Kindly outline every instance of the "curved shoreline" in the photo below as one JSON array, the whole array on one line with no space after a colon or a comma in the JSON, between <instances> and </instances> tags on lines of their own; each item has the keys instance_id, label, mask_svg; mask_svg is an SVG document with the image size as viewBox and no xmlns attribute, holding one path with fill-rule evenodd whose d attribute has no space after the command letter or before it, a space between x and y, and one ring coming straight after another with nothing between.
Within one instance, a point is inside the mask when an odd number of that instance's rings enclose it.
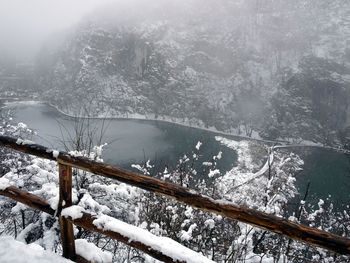
<instances>
[{"instance_id":1,"label":"curved shoreline","mask_svg":"<svg viewBox=\"0 0 350 263\"><path fill-rule=\"evenodd\" d=\"M287 143L287 141L275 141L267 140L259 138L245 136L227 132L220 131L213 128L205 128L200 126L194 125L186 124L172 120L167 119L153 118L148 117L144 115L136 114L133 116L123 117L125 116L119 116L97 117L80 116L75 115L65 112L56 106L50 103L43 101L15 101L13 102L6 102L5 105L15 104L24 105L32 105L43 104L48 106L54 109L61 114L67 117L72 118L82 118L89 119L104 120L102 119L109 120L129 120L152 121L156 121L168 123L177 125L185 127L192 128L215 133L219 135L231 136L250 140L271 143Z\"/></svg>"},{"instance_id":2,"label":"curved shoreline","mask_svg":"<svg viewBox=\"0 0 350 263\"><path fill-rule=\"evenodd\" d=\"M306 144L293 144L289 141L267 140L259 138L245 136L227 132L219 131L214 128L206 128L196 125L192 125L179 122L172 120L167 119L168 116L165 116L165 119L154 118L150 118L144 115L136 114L133 116L124 117L122 116L94 117L80 116L75 116L66 112L65 112L56 106L48 102L44 101L34 101L36 100L28 101L15 101L9 102L4 102L5 107L12 104L27 105L32 105L43 104L48 106L54 109L61 114L67 117L72 118L80 118L102 120L129 120L152 121L158 121L181 126L191 128L207 131L220 135L236 137L241 139L245 139L260 142L280 144L278 145L274 145L275 149L282 148L307 147L311 147L327 149L346 154L350 154L350 150L343 149L314 143Z\"/></svg>"}]
</instances>

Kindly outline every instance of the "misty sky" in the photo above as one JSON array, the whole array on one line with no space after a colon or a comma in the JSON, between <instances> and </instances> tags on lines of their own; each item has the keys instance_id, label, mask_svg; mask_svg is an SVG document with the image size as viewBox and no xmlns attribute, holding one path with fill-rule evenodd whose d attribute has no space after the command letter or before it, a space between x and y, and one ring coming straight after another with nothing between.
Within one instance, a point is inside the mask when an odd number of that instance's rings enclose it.
<instances>
[{"instance_id":1,"label":"misty sky","mask_svg":"<svg viewBox=\"0 0 350 263\"><path fill-rule=\"evenodd\" d=\"M30 57L41 45L44 40L52 33L66 28L78 22L84 15L89 13L95 8L99 6L114 1L112 0L0 0L0 50L10 55L16 54L17 58L26 57Z\"/></svg>"}]
</instances>

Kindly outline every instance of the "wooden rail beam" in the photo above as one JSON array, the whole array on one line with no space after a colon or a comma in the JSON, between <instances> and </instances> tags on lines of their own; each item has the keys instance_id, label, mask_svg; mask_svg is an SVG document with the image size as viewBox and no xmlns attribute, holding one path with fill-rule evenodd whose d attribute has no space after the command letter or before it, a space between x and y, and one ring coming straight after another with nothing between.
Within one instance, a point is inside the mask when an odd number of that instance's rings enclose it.
<instances>
[{"instance_id":1,"label":"wooden rail beam","mask_svg":"<svg viewBox=\"0 0 350 263\"><path fill-rule=\"evenodd\" d=\"M55 210L51 208L47 201L42 198L30 193L13 186L10 186L3 190L0 190L0 195L5 196L16 201L24 204L31 208L39 210L44 212L53 216L55 215Z\"/></svg>"},{"instance_id":2,"label":"wooden rail beam","mask_svg":"<svg viewBox=\"0 0 350 263\"><path fill-rule=\"evenodd\" d=\"M131 240L130 238L123 235L117 232L109 230L105 230L97 228L92 222L97 218L87 213L83 213L82 217L77 219L73 219L68 217L68 220L71 220L74 224L84 228L93 232L97 232L112 238L139 250L140 250L148 254L154 258L163 262L172 263L176 262L177 263L187 263L184 261L177 261L179 260L174 261L174 259L167 255L162 253L162 252L157 250L150 246L144 244L138 241Z\"/></svg>"},{"instance_id":3,"label":"wooden rail beam","mask_svg":"<svg viewBox=\"0 0 350 263\"><path fill-rule=\"evenodd\" d=\"M82 217L77 219L73 219L69 217L65 218L69 223L73 223L84 228L93 232L97 232L105 235L121 242L127 245L140 250L156 259L164 262L173 263L184 263L186 262L175 261L170 257L155 249L154 248L137 241L133 241L119 233L114 231L106 231L95 226L93 222L96 218L90 214L84 212ZM23 190L17 188L12 185L4 190L0 190L0 195L8 197L24 204L34 209L36 209L49 214L52 216L58 216L55 210L53 210L47 202L47 201L40 197L27 192ZM74 261L80 262L84 262L84 259L78 255Z\"/></svg>"},{"instance_id":4,"label":"wooden rail beam","mask_svg":"<svg viewBox=\"0 0 350 263\"><path fill-rule=\"evenodd\" d=\"M26 153L52 160L56 160L60 163L84 170L99 175L135 186L151 192L167 196L178 201L202 210L219 214L231 219L236 220L300 241L336 252L342 254L346 254L350 255L350 239L343 237L321 230L292 222L276 216L268 214L252 209L235 205L232 203L213 199L207 196L202 195L190 189L171 183L148 176L143 175L114 166L93 161L83 157L75 157L63 152L54 155L51 150L43 146L35 144L22 143L15 138L4 136L0 136L0 145L4 146Z\"/></svg>"}]
</instances>

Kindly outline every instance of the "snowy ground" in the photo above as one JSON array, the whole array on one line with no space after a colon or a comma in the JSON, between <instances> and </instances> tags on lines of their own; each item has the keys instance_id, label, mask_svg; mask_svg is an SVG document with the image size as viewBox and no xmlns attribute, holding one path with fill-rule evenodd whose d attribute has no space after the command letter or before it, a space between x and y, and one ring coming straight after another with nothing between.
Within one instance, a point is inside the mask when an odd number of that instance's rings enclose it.
<instances>
[{"instance_id":1,"label":"snowy ground","mask_svg":"<svg viewBox=\"0 0 350 263\"><path fill-rule=\"evenodd\" d=\"M236 151L238 155L237 166L233 168L217 180L219 190L223 195L224 199L237 204L260 210L260 211L278 216L283 216L285 204L297 193L295 186L295 172L302 168L303 162L299 157L291 153L282 153L273 147L269 147L262 144L260 145L247 140L236 141L218 136L215 139L222 144ZM244 249L244 255L240 262L247 262L251 263L260 262L267 263L274 262L272 255L258 255L253 252L254 245L253 238L254 234L258 233L260 230L247 224L239 223L241 234L235 242L235 250ZM259 166L256 157L265 158L264 164Z\"/></svg>"},{"instance_id":2,"label":"snowy ground","mask_svg":"<svg viewBox=\"0 0 350 263\"><path fill-rule=\"evenodd\" d=\"M284 153L278 152L276 147L269 147L265 145L260 145L254 147L252 142L246 140L236 141L218 136L215 139L222 144L236 151L238 155L237 165L220 178L218 178L218 183L225 199L229 200L237 204L241 204L253 207L257 207L263 211L273 213L278 215L281 211L281 207L273 205L274 202L263 204L260 199L264 196L267 200L271 198L275 201L280 200L284 200L283 202L292 197L296 194L295 184L295 180L293 172L287 172L292 170L296 171L301 169L303 162L300 158L292 153ZM254 156L258 154L255 152L263 149L261 158L266 158L264 165L259 167L256 160L254 160ZM276 198L271 196L272 192L276 192ZM296 167L291 170L287 167L291 165ZM274 189L278 185L279 189Z\"/></svg>"},{"instance_id":3,"label":"snowy ground","mask_svg":"<svg viewBox=\"0 0 350 263\"><path fill-rule=\"evenodd\" d=\"M0 261L3 263L26 263L30 262L51 263L68 263L72 261L66 259L52 252L45 250L40 246L34 243L27 245L21 242L17 241L12 237L6 236L0 236Z\"/></svg>"}]
</instances>

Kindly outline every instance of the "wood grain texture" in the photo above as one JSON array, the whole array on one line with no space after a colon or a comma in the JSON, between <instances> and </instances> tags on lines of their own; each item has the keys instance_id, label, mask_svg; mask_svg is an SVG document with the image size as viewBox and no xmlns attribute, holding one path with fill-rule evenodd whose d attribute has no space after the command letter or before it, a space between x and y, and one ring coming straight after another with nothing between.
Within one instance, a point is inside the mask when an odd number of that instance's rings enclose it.
<instances>
[{"instance_id":1,"label":"wood grain texture","mask_svg":"<svg viewBox=\"0 0 350 263\"><path fill-rule=\"evenodd\" d=\"M73 226L72 222L67 220L65 217L60 216L62 209L63 209L72 205L72 167L59 163L59 201L57 214L59 217L61 238L63 251L63 257L68 258L66 259L76 260L75 241L74 235Z\"/></svg>"},{"instance_id":2,"label":"wood grain texture","mask_svg":"<svg viewBox=\"0 0 350 263\"><path fill-rule=\"evenodd\" d=\"M55 210L51 208L47 201L42 198L15 187L16 186L11 186L9 187L8 187L4 190L0 190L0 195L5 196L16 201L24 204L31 208L39 210L49 214L53 216L55 215Z\"/></svg>"}]
</instances>

